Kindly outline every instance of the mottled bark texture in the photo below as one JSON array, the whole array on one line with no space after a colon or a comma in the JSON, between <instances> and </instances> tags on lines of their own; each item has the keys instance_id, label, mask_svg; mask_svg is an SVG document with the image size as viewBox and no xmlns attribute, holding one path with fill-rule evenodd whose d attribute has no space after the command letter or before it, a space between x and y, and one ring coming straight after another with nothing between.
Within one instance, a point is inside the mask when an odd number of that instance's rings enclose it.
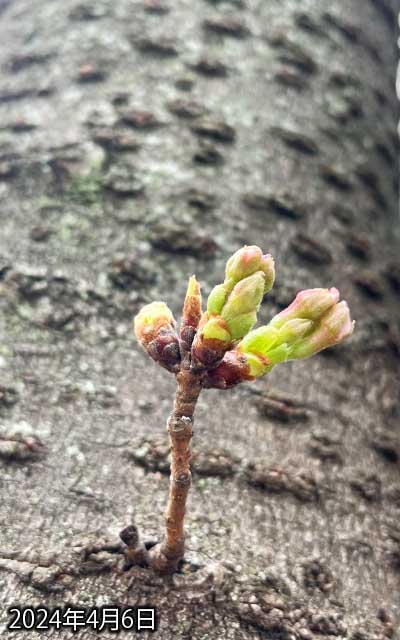
<instances>
[{"instance_id":1,"label":"mottled bark texture","mask_svg":"<svg viewBox=\"0 0 400 640\"><path fill-rule=\"evenodd\" d=\"M0 76L0 288L0 626L3 631L8 605L154 604L158 607L159 629L153 637L196 640L301 639L343 637L353 640L384 640L396 626L399 615L400 547L399 335L398 108L395 89L398 0L175 0L15 0L1 3ZM163 429L174 391L174 377L151 362L135 342L130 323L142 304L164 299L178 317L189 276L196 272L205 296L220 277L227 258L243 244L257 244L276 258L277 282L261 307L260 322L266 322L304 288L337 286L358 323L351 341L327 354L276 368L266 379L225 392L204 390L197 404L192 486L186 516L185 563L181 575L159 578L145 567L116 572L122 558L121 543L108 541L132 520L139 528L146 551L159 541L169 475L168 444ZM3 632L15 640L36 639L36 632ZM80 629L75 637L87 640L93 631ZM56 638L67 640L72 630L61 629Z\"/></svg>"}]
</instances>

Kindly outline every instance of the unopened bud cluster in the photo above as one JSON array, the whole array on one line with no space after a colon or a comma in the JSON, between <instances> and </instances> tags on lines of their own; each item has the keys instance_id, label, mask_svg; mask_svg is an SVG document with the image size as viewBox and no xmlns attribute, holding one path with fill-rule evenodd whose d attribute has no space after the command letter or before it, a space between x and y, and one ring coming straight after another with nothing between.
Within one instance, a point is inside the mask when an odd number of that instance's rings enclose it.
<instances>
[{"instance_id":1,"label":"unopened bud cluster","mask_svg":"<svg viewBox=\"0 0 400 640\"><path fill-rule=\"evenodd\" d=\"M234 345L251 330L257 320L257 314L263 297L273 286L275 275L273 258L269 255L263 255L260 249L255 246L249 246L237 251L227 262L224 282L213 289L210 294L207 303L207 310L202 316L192 348L192 357L194 366L208 368L215 366Z\"/></svg>"},{"instance_id":2,"label":"unopened bud cluster","mask_svg":"<svg viewBox=\"0 0 400 640\"><path fill-rule=\"evenodd\" d=\"M269 324L248 333L231 352L227 354L219 365L212 371L208 373L207 386L213 387L228 388L244 380L254 379L268 373L276 364L289 360L307 358L328 347L338 344L352 333L354 324L351 320L348 306L345 301L339 302L339 290L333 289L311 289L300 292L292 304L272 319Z\"/></svg>"},{"instance_id":3,"label":"unopened bud cluster","mask_svg":"<svg viewBox=\"0 0 400 640\"><path fill-rule=\"evenodd\" d=\"M208 298L206 311L202 313L200 287L193 275L190 279L184 304L182 323L178 334L172 313L163 302L155 302L143 308L135 318L135 332L139 341L151 357L162 366L173 372L178 372L182 358L190 356L191 369L203 374L205 386L227 389L245 380L252 380L267 373L277 364L284 361L305 358L342 341L352 333L354 324L351 320L348 306L345 301L339 302L339 292L336 288L306 290L299 293L291 305L272 318L268 325L252 330L257 320L257 313L264 295L272 288L275 276L274 261L270 254L263 255L258 246L245 246L234 254L227 262L224 282L214 287Z\"/></svg>"}]
</instances>

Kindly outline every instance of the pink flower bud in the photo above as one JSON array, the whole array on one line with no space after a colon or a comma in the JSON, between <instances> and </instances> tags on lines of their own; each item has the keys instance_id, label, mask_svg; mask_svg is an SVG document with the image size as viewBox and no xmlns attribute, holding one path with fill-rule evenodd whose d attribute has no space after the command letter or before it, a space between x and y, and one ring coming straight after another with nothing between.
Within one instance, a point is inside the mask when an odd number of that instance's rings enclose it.
<instances>
[{"instance_id":1,"label":"pink flower bud","mask_svg":"<svg viewBox=\"0 0 400 640\"><path fill-rule=\"evenodd\" d=\"M245 246L237 251L228 261L226 267L226 279L232 279L233 282L237 282L247 277L260 269L260 264L262 257L262 253L260 248L254 245L252 246Z\"/></svg>"},{"instance_id":2,"label":"pink flower bud","mask_svg":"<svg viewBox=\"0 0 400 640\"><path fill-rule=\"evenodd\" d=\"M338 302L339 298L339 291L335 288L328 289L316 288L302 291L298 293L294 301L285 309L278 314L271 320L270 325L278 329L281 328L286 321L298 318L312 320L318 320L321 316Z\"/></svg>"},{"instance_id":3,"label":"pink flower bud","mask_svg":"<svg viewBox=\"0 0 400 640\"><path fill-rule=\"evenodd\" d=\"M349 309L346 301L342 301L329 310L321 317L314 330L307 336L296 344L291 351L290 359L306 358L328 347L338 344L352 334L354 327L354 322L352 322Z\"/></svg>"}]
</instances>

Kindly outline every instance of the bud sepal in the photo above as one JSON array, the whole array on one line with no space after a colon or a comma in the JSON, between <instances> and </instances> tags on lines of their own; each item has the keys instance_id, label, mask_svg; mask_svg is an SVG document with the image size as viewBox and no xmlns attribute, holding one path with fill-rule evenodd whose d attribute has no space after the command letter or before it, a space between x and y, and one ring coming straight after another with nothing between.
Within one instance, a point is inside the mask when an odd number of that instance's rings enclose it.
<instances>
[{"instance_id":1,"label":"bud sepal","mask_svg":"<svg viewBox=\"0 0 400 640\"><path fill-rule=\"evenodd\" d=\"M194 275L190 277L184 302L182 316L182 320L180 328L180 338L183 344L183 349L186 353L190 349L200 321L202 313L202 302L200 286Z\"/></svg>"}]
</instances>

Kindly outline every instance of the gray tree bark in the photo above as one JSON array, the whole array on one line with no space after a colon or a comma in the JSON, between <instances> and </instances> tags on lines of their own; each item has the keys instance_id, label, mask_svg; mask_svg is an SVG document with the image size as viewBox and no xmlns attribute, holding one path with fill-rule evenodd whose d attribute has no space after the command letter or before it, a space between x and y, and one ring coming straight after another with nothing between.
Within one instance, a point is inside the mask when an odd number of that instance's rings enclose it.
<instances>
[{"instance_id":1,"label":"gray tree bark","mask_svg":"<svg viewBox=\"0 0 400 640\"><path fill-rule=\"evenodd\" d=\"M395 91L398 0L208 1L127 0L57 3L47 0L19 0L1 3L1 110L0 353L0 624L5 637L26 638L28 633L6 631L7 606L156 605L160 638L243 638L346 636L353 640L395 637L399 615L400 539L399 330L398 107ZM164 299L178 316L189 276L195 271L205 294L221 279L225 259L244 243L257 244L276 258L277 282L262 308L261 321L266 321L304 288L338 286L357 323L351 342L309 361L278 366L266 379L225 392L204 391L197 410L194 437L193 483L187 517L187 563L175 578L157 578L140 566L124 572L118 531L135 521L145 541L159 541L168 486L168 456L165 423L173 401L173 377L150 362L134 341L130 322L142 303ZM96 633L88 627L74 637L87 638ZM58 630L58 638L70 637L71 629Z\"/></svg>"}]
</instances>

